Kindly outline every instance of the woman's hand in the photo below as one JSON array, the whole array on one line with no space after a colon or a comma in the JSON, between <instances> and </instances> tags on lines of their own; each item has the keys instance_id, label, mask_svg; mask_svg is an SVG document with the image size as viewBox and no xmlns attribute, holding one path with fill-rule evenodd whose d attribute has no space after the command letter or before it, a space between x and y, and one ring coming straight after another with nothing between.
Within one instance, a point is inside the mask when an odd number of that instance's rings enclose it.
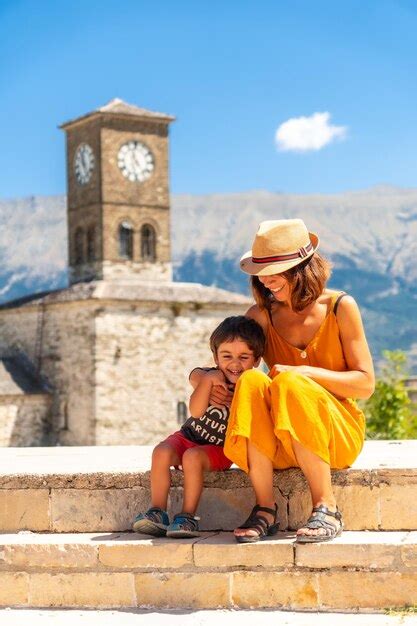
<instances>
[{"instance_id":1,"label":"woman's hand","mask_svg":"<svg viewBox=\"0 0 417 626\"><path fill-rule=\"evenodd\" d=\"M280 373L288 371L294 371L302 375L307 376L311 375L311 366L295 366L279 364L274 364L267 375L272 379Z\"/></svg>"}]
</instances>

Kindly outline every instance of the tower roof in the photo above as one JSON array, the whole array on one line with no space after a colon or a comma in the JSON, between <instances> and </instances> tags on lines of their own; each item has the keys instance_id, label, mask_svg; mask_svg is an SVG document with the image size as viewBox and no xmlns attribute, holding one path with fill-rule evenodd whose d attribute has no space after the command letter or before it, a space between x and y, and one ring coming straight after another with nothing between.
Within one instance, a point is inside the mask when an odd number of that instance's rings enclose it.
<instances>
[{"instance_id":1,"label":"tower roof","mask_svg":"<svg viewBox=\"0 0 417 626\"><path fill-rule=\"evenodd\" d=\"M114 98L105 105L77 118L68 121L59 126L62 129L66 129L86 120L90 118L101 116L115 116L124 118L133 117L145 120L151 120L159 122L169 123L177 119L173 116L168 114L148 110L126 102L118 98Z\"/></svg>"},{"instance_id":2,"label":"tower roof","mask_svg":"<svg viewBox=\"0 0 417 626\"><path fill-rule=\"evenodd\" d=\"M212 308L227 306L233 311L240 307L246 309L253 302L251 298L240 293L231 292L217 287L203 285L198 283L186 283L167 281L135 281L114 283L102 280L76 283L67 288L34 294L15 300L0 305L0 311L4 310L34 306L89 300L102 301L126 301L146 303L195 305Z\"/></svg>"},{"instance_id":3,"label":"tower roof","mask_svg":"<svg viewBox=\"0 0 417 626\"><path fill-rule=\"evenodd\" d=\"M12 396L28 394L39 394L48 392L41 380L37 379L32 372L27 369L24 362L17 357L2 357L0 360L0 395L12 395Z\"/></svg>"}]
</instances>

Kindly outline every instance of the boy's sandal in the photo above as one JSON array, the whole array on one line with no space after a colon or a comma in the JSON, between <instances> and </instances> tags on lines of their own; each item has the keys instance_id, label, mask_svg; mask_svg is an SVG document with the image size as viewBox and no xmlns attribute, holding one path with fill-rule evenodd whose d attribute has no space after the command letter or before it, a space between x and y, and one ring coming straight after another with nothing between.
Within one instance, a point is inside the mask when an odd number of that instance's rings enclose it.
<instances>
[{"instance_id":1,"label":"boy's sandal","mask_svg":"<svg viewBox=\"0 0 417 626\"><path fill-rule=\"evenodd\" d=\"M329 541L341 535L343 527L342 515L336 506L336 512L330 511L325 505L321 505L313 508L313 513L303 527L311 530L324 529L327 534L319 534L313 535L301 534L296 536L296 543L309 543ZM326 516L330 516L336 519L337 524L330 522L326 519Z\"/></svg>"},{"instance_id":2,"label":"boy's sandal","mask_svg":"<svg viewBox=\"0 0 417 626\"><path fill-rule=\"evenodd\" d=\"M173 522L167 527L166 536L172 538L181 538L196 537L200 536L199 526L198 522L200 518L187 513L182 512L174 516Z\"/></svg>"},{"instance_id":3,"label":"boy's sandal","mask_svg":"<svg viewBox=\"0 0 417 626\"><path fill-rule=\"evenodd\" d=\"M238 529L249 529L254 530L258 533L255 535L235 535L236 541L240 543L253 543L265 538L265 537L275 535L278 531L279 527L279 523L277 520L277 512L278 508L276 502L273 509L256 505L252 510L248 518ZM269 522L265 516L259 514L260 512L264 512L274 516L273 523Z\"/></svg>"},{"instance_id":4,"label":"boy's sandal","mask_svg":"<svg viewBox=\"0 0 417 626\"><path fill-rule=\"evenodd\" d=\"M133 529L135 532L147 534L154 536L166 536L166 531L169 525L169 518L167 512L158 507L152 507L145 512L139 513L136 517L133 524Z\"/></svg>"}]
</instances>

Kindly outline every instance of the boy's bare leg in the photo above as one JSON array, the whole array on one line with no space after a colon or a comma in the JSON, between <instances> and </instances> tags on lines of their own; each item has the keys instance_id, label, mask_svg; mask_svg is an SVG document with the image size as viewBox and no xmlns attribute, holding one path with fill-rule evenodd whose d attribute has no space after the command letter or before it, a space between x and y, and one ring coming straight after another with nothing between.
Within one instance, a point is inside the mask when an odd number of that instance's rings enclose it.
<instances>
[{"instance_id":1,"label":"boy's bare leg","mask_svg":"<svg viewBox=\"0 0 417 626\"><path fill-rule=\"evenodd\" d=\"M182 512L188 513L194 515L197 509L203 487L204 471L210 470L210 461L205 451L197 446L187 450L184 454L182 460L182 464L184 475L184 486L183 507Z\"/></svg>"},{"instance_id":2,"label":"boy's bare leg","mask_svg":"<svg viewBox=\"0 0 417 626\"><path fill-rule=\"evenodd\" d=\"M175 449L167 443L161 443L154 448L152 456L151 477L151 499L152 507L158 507L166 511L171 479L170 472L170 467L176 465L180 465L181 461Z\"/></svg>"}]
</instances>

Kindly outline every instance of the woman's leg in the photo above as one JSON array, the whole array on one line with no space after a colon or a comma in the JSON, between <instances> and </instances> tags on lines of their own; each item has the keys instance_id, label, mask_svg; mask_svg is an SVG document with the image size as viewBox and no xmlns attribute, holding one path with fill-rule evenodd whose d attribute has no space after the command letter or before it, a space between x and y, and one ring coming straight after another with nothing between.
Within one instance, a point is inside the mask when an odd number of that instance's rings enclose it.
<instances>
[{"instance_id":1,"label":"woman's leg","mask_svg":"<svg viewBox=\"0 0 417 626\"><path fill-rule=\"evenodd\" d=\"M271 383L271 402L275 431L280 442L278 468L293 465L299 466L307 480L310 489L313 507L325 506L332 512L336 512L336 502L331 483L331 465L345 467L361 444L360 432L348 420L353 420L344 407L329 393L313 381L295 372L287 371L276 376ZM318 521L309 528L303 527L298 530L297 535L321 536L330 534L330 529L313 527L319 525ZM324 520L339 530L341 522L328 514ZM285 464L280 463L285 456Z\"/></svg>"},{"instance_id":2,"label":"woman's leg","mask_svg":"<svg viewBox=\"0 0 417 626\"><path fill-rule=\"evenodd\" d=\"M272 462L277 448L277 443L270 411L270 397L269 388L271 380L267 375L258 370L248 370L241 375L236 385L225 443L225 455L248 473L255 493L256 505L274 509L273 485L273 466ZM235 529L235 536L258 536L259 532L255 529ZM264 512L259 513L267 519L270 524L274 521L274 516Z\"/></svg>"},{"instance_id":3,"label":"woman's leg","mask_svg":"<svg viewBox=\"0 0 417 626\"><path fill-rule=\"evenodd\" d=\"M292 446L299 466L307 480L310 489L313 507L324 505L331 511L336 511L336 502L332 488L330 466L318 456L303 446L292 437ZM302 535L327 535L325 528L310 529L302 526L297 532L297 536ZM338 527L340 523L330 516L326 516L327 521Z\"/></svg>"},{"instance_id":4,"label":"woman's leg","mask_svg":"<svg viewBox=\"0 0 417 626\"><path fill-rule=\"evenodd\" d=\"M255 450L260 450L269 459L273 460L277 447L277 441L274 431L274 425L271 417L269 388L271 380L267 375L258 370L252 369L242 373L237 382L231 407L224 449L225 455L234 463L249 474L249 453L248 444L256 444Z\"/></svg>"},{"instance_id":5,"label":"woman's leg","mask_svg":"<svg viewBox=\"0 0 417 626\"><path fill-rule=\"evenodd\" d=\"M260 506L274 509L273 482L273 470L272 461L262 453L248 440L247 447L247 451L249 471L249 476L255 493L256 503ZM258 536L259 532L255 529L242 529L237 528L234 532L235 536ZM261 515L267 519L269 523L274 523L274 516L263 511Z\"/></svg>"}]
</instances>

